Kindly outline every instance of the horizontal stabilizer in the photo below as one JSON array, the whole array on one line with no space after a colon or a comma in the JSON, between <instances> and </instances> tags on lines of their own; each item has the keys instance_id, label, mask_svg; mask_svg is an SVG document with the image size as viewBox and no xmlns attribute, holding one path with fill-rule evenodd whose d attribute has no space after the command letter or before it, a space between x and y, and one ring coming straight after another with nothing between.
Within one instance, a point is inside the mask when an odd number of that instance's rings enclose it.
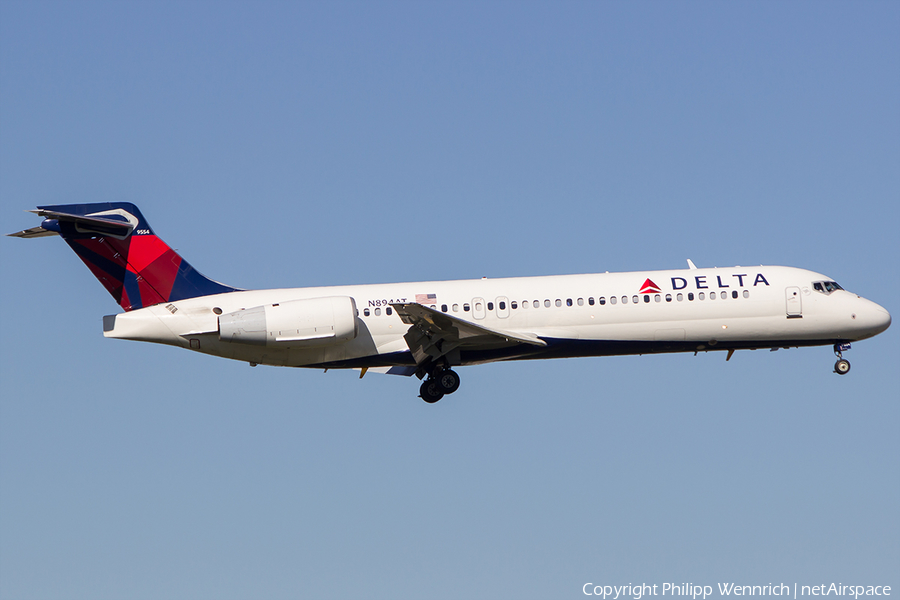
<instances>
[{"instance_id":1,"label":"horizontal stabilizer","mask_svg":"<svg viewBox=\"0 0 900 600\"><path fill-rule=\"evenodd\" d=\"M45 221L39 226L8 235L12 237L29 238L49 236L61 233L60 224L65 223L74 225L77 233L108 235L123 238L131 234L138 223L138 219L130 215L110 214L113 218L95 215L89 216L69 213L39 208L39 209L26 211L45 217Z\"/></svg>"},{"instance_id":2,"label":"horizontal stabilizer","mask_svg":"<svg viewBox=\"0 0 900 600\"><path fill-rule=\"evenodd\" d=\"M54 231L45 229L39 226L24 230L15 233L7 234L9 237L32 238L59 235Z\"/></svg>"},{"instance_id":3,"label":"horizontal stabilizer","mask_svg":"<svg viewBox=\"0 0 900 600\"><path fill-rule=\"evenodd\" d=\"M137 219L130 215L130 219L124 215L116 215L119 219L94 215L90 216L74 214L39 208L38 210L32 210L28 211L51 220L75 224L78 230L86 233L93 232L124 237L129 235L138 223Z\"/></svg>"}]
</instances>

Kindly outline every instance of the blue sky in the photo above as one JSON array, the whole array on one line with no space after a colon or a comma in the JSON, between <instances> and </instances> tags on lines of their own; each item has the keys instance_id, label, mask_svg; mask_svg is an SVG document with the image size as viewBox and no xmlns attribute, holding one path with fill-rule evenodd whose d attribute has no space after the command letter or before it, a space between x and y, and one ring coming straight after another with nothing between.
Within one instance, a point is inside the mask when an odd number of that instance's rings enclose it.
<instances>
[{"instance_id":1,"label":"blue sky","mask_svg":"<svg viewBox=\"0 0 900 600\"><path fill-rule=\"evenodd\" d=\"M22 211L40 204L121 200L137 203L156 231L203 273L231 285L252 288L678 268L690 257L700 266L782 264L820 271L898 315L900 263L900 9L896 3L530 3L151 3L0 3L0 221L9 233L38 223ZM583 584L646 582L847 583L900 586L900 461L897 327L853 347L851 374L838 378L829 348L737 353L727 365L721 353L516 363L463 368L461 391L431 407L417 399L417 382L406 378L258 367L151 345L102 339L101 318L119 308L61 240L0 239L2 320L0 354L0 598L15 598L580 597Z\"/></svg>"}]
</instances>

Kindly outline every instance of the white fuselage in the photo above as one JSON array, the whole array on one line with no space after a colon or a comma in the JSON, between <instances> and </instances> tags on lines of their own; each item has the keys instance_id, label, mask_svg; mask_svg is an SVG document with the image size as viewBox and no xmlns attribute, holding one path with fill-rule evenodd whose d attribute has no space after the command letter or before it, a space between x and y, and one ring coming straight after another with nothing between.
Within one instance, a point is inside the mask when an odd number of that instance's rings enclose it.
<instances>
[{"instance_id":1,"label":"white fuselage","mask_svg":"<svg viewBox=\"0 0 900 600\"><path fill-rule=\"evenodd\" d=\"M415 301L484 327L535 336L548 342L547 348L519 346L487 352L463 352L456 365L512 359L817 345L859 340L875 335L890 326L890 315L879 305L844 290L824 291L815 289L814 282L830 281L826 276L802 269L775 266L742 267L384 284L230 292L161 304L104 319L104 336L176 345L209 354L259 364L301 367L369 367L414 364L404 335L409 328L389 305ZM356 302L358 331L354 339L331 344L304 343L271 345L250 345L220 340L219 315L298 300L325 297L350 297Z\"/></svg>"}]
</instances>

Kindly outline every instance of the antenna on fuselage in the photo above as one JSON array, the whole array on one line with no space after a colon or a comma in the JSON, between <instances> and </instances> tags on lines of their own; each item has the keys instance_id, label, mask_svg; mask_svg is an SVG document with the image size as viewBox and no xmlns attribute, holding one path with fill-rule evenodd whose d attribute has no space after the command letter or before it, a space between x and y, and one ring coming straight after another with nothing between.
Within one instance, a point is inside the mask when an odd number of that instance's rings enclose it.
<instances>
[{"instance_id":1,"label":"antenna on fuselage","mask_svg":"<svg viewBox=\"0 0 900 600\"><path fill-rule=\"evenodd\" d=\"M697 268L695 264L693 263L691 259L687 259L687 262L690 270L697 270Z\"/></svg>"}]
</instances>

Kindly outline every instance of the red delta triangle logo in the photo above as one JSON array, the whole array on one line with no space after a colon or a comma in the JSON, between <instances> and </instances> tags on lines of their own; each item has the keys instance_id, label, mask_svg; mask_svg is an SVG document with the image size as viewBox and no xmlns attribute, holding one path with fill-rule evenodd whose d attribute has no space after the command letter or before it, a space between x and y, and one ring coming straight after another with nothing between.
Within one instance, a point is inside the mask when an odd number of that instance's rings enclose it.
<instances>
[{"instance_id":1,"label":"red delta triangle logo","mask_svg":"<svg viewBox=\"0 0 900 600\"><path fill-rule=\"evenodd\" d=\"M651 280L648 277L643 284L639 293L643 294L650 293L657 293L661 291L659 287Z\"/></svg>"}]
</instances>

